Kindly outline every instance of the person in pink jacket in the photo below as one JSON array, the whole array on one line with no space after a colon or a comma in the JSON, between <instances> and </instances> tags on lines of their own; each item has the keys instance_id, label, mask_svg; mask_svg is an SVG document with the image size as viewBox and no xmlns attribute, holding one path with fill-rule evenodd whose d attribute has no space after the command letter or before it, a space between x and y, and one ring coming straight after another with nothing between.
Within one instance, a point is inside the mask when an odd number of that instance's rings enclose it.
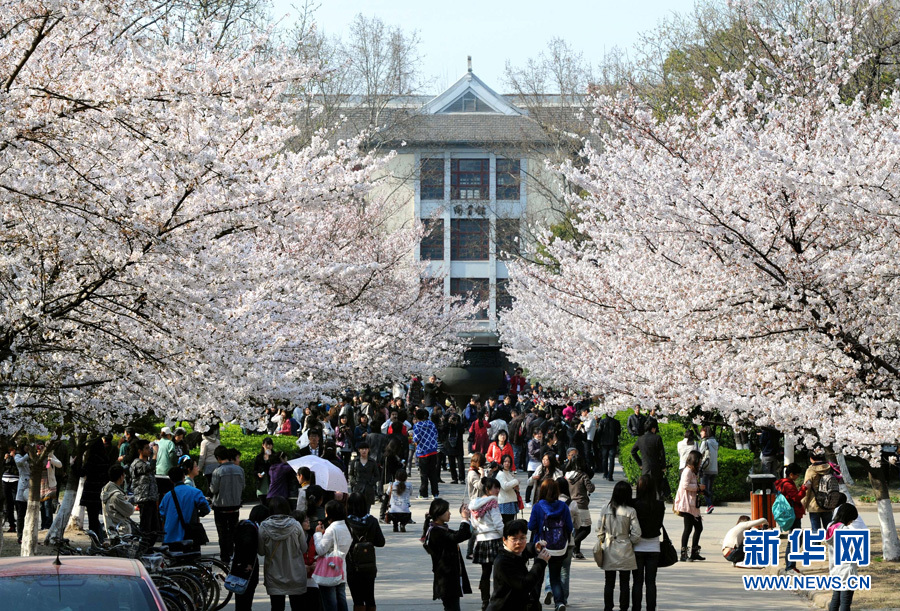
<instances>
[{"instance_id":1,"label":"person in pink jacket","mask_svg":"<svg viewBox=\"0 0 900 611\"><path fill-rule=\"evenodd\" d=\"M694 450L689 453L686 459L685 467L682 471L680 480L674 503L674 511L683 517L684 529L682 534L681 561L687 561L706 560L700 554L699 539L703 529L702 520L697 502L697 492L705 489L704 485L698 483L698 472L702 456L699 451ZM690 555L688 555L687 546L693 530L693 538Z\"/></svg>"}]
</instances>

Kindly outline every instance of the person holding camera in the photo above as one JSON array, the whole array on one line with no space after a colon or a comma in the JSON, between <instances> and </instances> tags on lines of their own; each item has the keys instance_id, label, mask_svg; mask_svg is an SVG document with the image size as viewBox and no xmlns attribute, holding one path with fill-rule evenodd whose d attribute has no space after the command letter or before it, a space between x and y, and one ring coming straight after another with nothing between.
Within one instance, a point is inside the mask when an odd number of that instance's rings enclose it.
<instances>
[{"instance_id":1,"label":"person holding camera","mask_svg":"<svg viewBox=\"0 0 900 611\"><path fill-rule=\"evenodd\" d=\"M503 528L503 545L494 562L494 588L486 611L518 611L540 609L540 602L538 598L538 588L543 580L544 571L550 558L549 551L545 549L543 540L528 544L528 523L520 518L506 524ZM535 559L531 569L526 568L529 559Z\"/></svg>"}]
</instances>

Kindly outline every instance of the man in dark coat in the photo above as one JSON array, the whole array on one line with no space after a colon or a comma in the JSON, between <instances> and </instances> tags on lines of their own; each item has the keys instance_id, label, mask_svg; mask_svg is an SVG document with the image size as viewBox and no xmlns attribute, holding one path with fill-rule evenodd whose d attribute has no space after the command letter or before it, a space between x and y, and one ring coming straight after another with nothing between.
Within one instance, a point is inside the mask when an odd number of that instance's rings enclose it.
<instances>
[{"instance_id":1,"label":"man in dark coat","mask_svg":"<svg viewBox=\"0 0 900 611\"><path fill-rule=\"evenodd\" d=\"M621 423L615 418L607 414L600 422L598 430L595 438L597 442L599 450L599 462L600 471L608 481L613 481L613 473L615 464L615 460L618 450L619 437L621 432Z\"/></svg>"},{"instance_id":2,"label":"man in dark coat","mask_svg":"<svg viewBox=\"0 0 900 611\"><path fill-rule=\"evenodd\" d=\"M464 508L460 511L463 518L459 530L453 531L444 523L440 525L434 523L426 528L424 539L425 550L431 555L434 575L433 586L433 599L444 601L444 608L459 608L459 600L463 595L473 593L470 584L465 567L465 563L458 545L472 536L468 509ZM449 506L447 510L445 515L449 520Z\"/></svg>"},{"instance_id":3,"label":"man in dark coat","mask_svg":"<svg viewBox=\"0 0 900 611\"><path fill-rule=\"evenodd\" d=\"M234 533L234 553L231 569L231 573L250 580L245 594L235 595L236 609L250 609L259 580L258 545L258 532L259 526L270 514L269 508L261 504L253 507L250 513L249 520L240 521Z\"/></svg>"},{"instance_id":4,"label":"man in dark coat","mask_svg":"<svg viewBox=\"0 0 900 611\"><path fill-rule=\"evenodd\" d=\"M645 432L646 421L646 417L640 413L640 406L634 406L634 413L627 419L627 430L631 436L638 438Z\"/></svg>"},{"instance_id":5,"label":"man in dark coat","mask_svg":"<svg viewBox=\"0 0 900 611\"><path fill-rule=\"evenodd\" d=\"M653 481L661 497L668 496L670 489L665 477L666 459L664 445L658 431L658 423L652 419L646 423L647 430L637 441L631 450L632 456L642 470L642 475L649 475Z\"/></svg>"}]
</instances>

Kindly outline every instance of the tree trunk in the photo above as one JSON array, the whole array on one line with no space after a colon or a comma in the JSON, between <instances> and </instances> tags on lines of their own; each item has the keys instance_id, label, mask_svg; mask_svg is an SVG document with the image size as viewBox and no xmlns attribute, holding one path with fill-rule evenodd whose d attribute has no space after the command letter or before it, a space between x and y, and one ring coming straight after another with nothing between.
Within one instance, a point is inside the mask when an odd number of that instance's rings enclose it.
<instances>
[{"instance_id":1,"label":"tree trunk","mask_svg":"<svg viewBox=\"0 0 900 611\"><path fill-rule=\"evenodd\" d=\"M85 482L85 477L79 477L78 485L70 515L69 520L67 521L65 530L71 528L84 531L84 513L83 509L80 505L81 498L83 493Z\"/></svg>"},{"instance_id":2,"label":"tree trunk","mask_svg":"<svg viewBox=\"0 0 900 611\"><path fill-rule=\"evenodd\" d=\"M886 474L886 466L883 460L880 460L878 466L874 467L870 464L868 468L869 480L875 495L882 539L883 560L896 562L900 560L900 538L898 538L889 491Z\"/></svg>"},{"instance_id":3,"label":"tree trunk","mask_svg":"<svg viewBox=\"0 0 900 611\"><path fill-rule=\"evenodd\" d=\"M847 486L853 486L855 482L854 481L851 475L843 452L837 452L836 455L837 462L840 468L843 479Z\"/></svg>"},{"instance_id":4,"label":"tree trunk","mask_svg":"<svg viewBox=\"0 0 900 611\"><path fill-rule=\"evenodd\" d=\"M41 482L46 466L47 457L56 443L49 442L40 454L31 453L31 460L29 490L20 556L24 557L36 555L38 534L40 524L41 492Z\"/></svg>"},{"instance_id":5,"label":"tree trunk","mask_svg":"<svg viewBox=\"0 0 900 611\"><path fill-rule=\"evenodd\" d=\"M795 459L795 448L794 439L786 434L784 437L784 466L794 463Z\"/></svg>"},{"instance_id":6,"label":"tree trunk","mask_svg":"<svg viewBox=\"0 0 900 611\"><path fill-rule=\"evenodd\" d=\"M52 540L63 537L76 503L80 498L80 492L82 482L81 473L87 436L81 432L75 439L75 444L71 454L74 460L71 465L65 492L51 527L45 537L44 544L50 544Z\"/></svg>"}]
</instances>

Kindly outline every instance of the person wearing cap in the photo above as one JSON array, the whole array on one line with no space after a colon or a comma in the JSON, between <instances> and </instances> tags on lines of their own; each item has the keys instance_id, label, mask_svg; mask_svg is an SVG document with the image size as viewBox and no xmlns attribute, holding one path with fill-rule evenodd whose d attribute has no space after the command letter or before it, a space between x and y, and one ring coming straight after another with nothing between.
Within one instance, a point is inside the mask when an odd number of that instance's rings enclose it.
<instances>
[{"instance_id":1,"label":"person wearing cap","mask_svg":"<svg viewBox=\"0 0 900 611\"><path fill-rule=\"evenodd\" d=\"M164 427L160 432L159 440L156 443L158 449L156 455L156 476L168 478L168 474L172 467L176 466L177 458L174 442L172 440L172 430L168 427Z\"/></svg>"}]
</instances>

